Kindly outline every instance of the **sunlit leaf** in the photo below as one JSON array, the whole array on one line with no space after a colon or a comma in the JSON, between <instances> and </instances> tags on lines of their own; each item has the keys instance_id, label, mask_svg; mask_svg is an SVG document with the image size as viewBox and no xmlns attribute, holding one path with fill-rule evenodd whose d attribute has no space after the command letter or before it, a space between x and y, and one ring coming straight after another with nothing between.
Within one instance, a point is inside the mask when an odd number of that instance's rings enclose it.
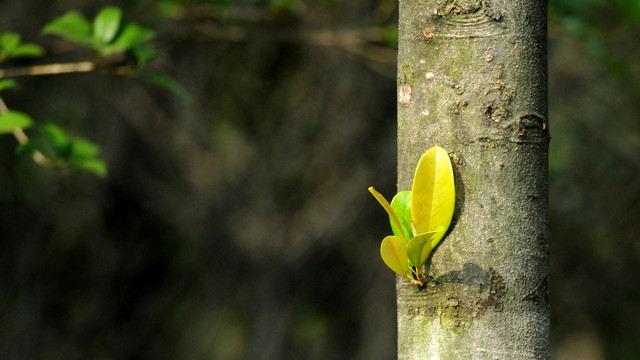
<instances>
[{"instance_id":1,"label":"sunlit leaf","mask_svg":"<svg viewBox=\"0 0 640 360\"><path fill-rule=\"evenodd\" d=\"M70 41L86 45L90 45L93 43L92 30L91 24L83 15L76 11L70 11L64 15L55 19L43 28L42 33L45 34L54 34L62 37Z\"/></svg>"},{"instance_id":2,"label":"sunlit leaf","mask_svg":"<svg viewBox=\"0 0 640 360\"><path fill-rule=\"evenodd\" d=\"M43 56L44 50L40 45L29 43L25 43L18 46L9 56L13 58L18 57L34 57Z\"/></svg>"},{"instance_id":3,"label":"sunlit leaf","mask_svg":"<svg viewBox=\"0 0 640 360\"><path fill-rule=\"evenodd\" d=\"M403 276L406 276L408 269L408 259L406 246L404 240L397 236L387 236L382 241L380 250L382 258L386 265L395 272Z\"/></svg>"},{"instance_id":4,"label":"sunlit leaf","mask_svg":"<svg viewBox=\"0 0 640 360\"><path fill-rule=\"evenodd\" d=\"M425 264L429 257L434 247L432 244L432 238L437 234L443 231L443 227L440 227L435 231L419 234L413 237L409 242L407 246L407 255L409 259L416 267L420 268Z\"/></svg>"},{"instance_id":5,"label":"sunlit leaf","mask_svg":"<svg viewBox=\"0 0 640 360\"><path fill-rule=\"evenodd\" d=\"M113 6L106 6L96 16L93 23L93 36L96 41L103 44L108 44L113 40L120 27L122 15L122 12L120 8Z\"/></svg>"},{"instance_id":6,"label":"sunlit leaf","mask_svg":"<svg viewBox=\"0 0 640 360\"><path fill-rule=\"evenodd\" d=\"M1 79L0 82L0 91L7 89L13 88L17 85L15 81L12 79Z\"/></svg>"},{"instance_id":7,"label":"sunlit leaf","mask_svg":"<svg viewBox=\"0 0 640 360\"><path fill-rule=\"evenodd\" d=\"M411 191L402 191L395 195L390 204L390 206L393 210L398 218L400 224L402 228L401 231L391 217L390 218L391 227L394 235L401 237L407 242L410 240L413 235L411 229L410 223L411 213Z\"/></svg>"},{"instance_id":8,"label":"sunlit leaf","mask_svg":"<svg viewBox=\"0 0 640 360\"><path fill-rule=\"evenodd\" d=\"M154 32L133 22L126 22L117 36L109 46L105 47L105 52L109 53L126 51L154 37Z\"/></svg>"},{"instance_id":9,"label":"sunlit leaf","mask_svg":"<svg viewBox=\"0 0 640 360\"><path fill-rule=\"evenodd\" d=\"M440 147L433 147L422 156L418 164L413 182L411 207L412 219L418 234L430 232L440 227L445 229L432 237L432 247L436 245L444 235L450 224L453 216L455 200L455 190L452 166L446 151Z\"/></svg>"},{"instance_id":10,"label":"sunlit leaf","mask_svg":"<svg viewBox=\"0 0 640 360\"><path fill-rule=\"evenodd\" d=\"M12 133L15 130L20 128L23 129L28 128L34 123L30 116L24 113L14 110L10 110L1 114L0 115L0 134Z\"/></svg>"},{"instance_id":11,"label":"sunlit leaf","mask_svg":"<svg viewBox=\"0 0 640 360\"><path fill-rule=\"evenodd\" d=\"M154 84L162 87L168 90L178 97L184 104L189 106L192 105L193 101L190 95L187 90L174 80L167 76L162 74L146 74L143 78L150 82Z\"/></svg>"},{"instance_id":12,"label":"sunlit leaf","mask_svg":"<svg viewBox=\"0 0 640 360\"><path fill-rule=\"evenodd\" d=\"M378 192L372 187L367 188L371 193L374 196L387 212L389 215L392 223L395 223L397 229L402 229L402 226L395 212L391 207L386 198ZM401 233L402 236L399 237L402 239L406 239L408 235ZM405 241L407 240L402 240Z\"/></svg>"}]
</instances>

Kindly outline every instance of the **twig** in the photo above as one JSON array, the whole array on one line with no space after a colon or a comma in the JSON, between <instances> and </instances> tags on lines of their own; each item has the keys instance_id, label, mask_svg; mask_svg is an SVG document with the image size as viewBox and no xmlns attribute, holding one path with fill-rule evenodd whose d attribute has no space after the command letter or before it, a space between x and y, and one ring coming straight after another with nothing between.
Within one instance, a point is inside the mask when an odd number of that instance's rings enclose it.
<instances>
[{"instance_id":1,"label":"twig","mask_svg":"<svg viewBox=\"0 0 640 360\"><path fill-rule=\"evenodd\" d=\"M26 67L20 67L5 69L0 69L0 78L23 76L45 75L80 72L89 72L95 70L96 64L91 61L82 61L84 62L64 63L60 63L41 65L37 65Z\"/></svg>"}]
</instances>

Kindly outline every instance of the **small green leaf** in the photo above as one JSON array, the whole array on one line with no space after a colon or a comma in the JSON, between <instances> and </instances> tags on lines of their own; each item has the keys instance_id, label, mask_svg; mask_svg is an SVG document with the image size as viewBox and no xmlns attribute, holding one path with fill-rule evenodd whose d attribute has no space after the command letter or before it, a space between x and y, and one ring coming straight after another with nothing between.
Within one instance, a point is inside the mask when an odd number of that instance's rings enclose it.
<instances>
[{"instance_id":1,"label":"small green leaf","mask_svg":"<svg viewBox=\"0 0 640 360\"><path fill-rule=\"evenodd\" d=\"M411 215L411 191L402 191L395 195L390 204L391 207L397 216L402 229L401 231L391 217L390 218L391 227L394 235L401 237L407 242L413 237L413 235L410 223ZM405 234L406 238L402 236Z\"/></svg>"},{"instance_id":2,"label":"small green leaf","mask_svg":"<svg viewBox=\"0 0 640 360\"><path fill-rule=\"evenodd\" d=\"M120 8L113 6L106 6L96 16L93 23L93 36L96 41L101 44L108 44L113 40L120 27L122 15L122 12Z\"/></svg>"},{"instance_id":3,"label":"small green leaf","mask_svg":"<svg viewBox=\"0 0 640 360\"><path fill-rule=\"evenodd\" d=\"M24 154L31 153L36 150L38 149L38 145L36 141L29 139L29 141L23 144L18 144L16 149L16 153L19 154Z\"/></svg>"},{"instance_id":4,"label":"small green leaf","mask_svg":"<svg viewBox=\"0 0 640 360\"><path fill-rule=\"evenodd\" d=\"M10 110L1 114L0 115L0 134L12 133L15 130L19 128L23 129L28 128L32 126L33 122L32 118L28 115L18 111Z\"/></svg>"},{"instance_id":5,"label":"small green leaf","mask_svg":"<svg viewBox=\"0 0 640 360\"><path fill-rule=\"evenodd\" d=\"M42 33L45 34L54 34L62 37L70 41L86 45L90 45L93 43L92 30L91 24L83 15L76 11L70 11L64 15L55 19L43 28Z\"/></svg>"},{"instance_id":6,"label":"small green leaf","mask_svg":"<svg viewBox=\"0 0 640 360\"><path fill-rule=\"evenodd\" d=\"M402 229L402 226L395 212L391 207L386 198L378 192L372 187L367 188L371 193L374 196L387 212L389 215L392 223L395 223L397 229ZM401 232L400 238L404 240L405 244L407 241L407 235Z\"/></svg>"},{"instance_id":7,"label":"small green leaf","mask_svg":"<svg viewBox=\"0 0 640 360\"><path fill-rule=\"evenodd\" d=\"M29 43L25 43L18 46L10 55L11 58L22 57L34 57L43 56L44 50L40 45Z\"/></svg>"},{"instance_id":8,"label":"small green leaf","mask_svg":"<svg viewBox=\"0 0 640 360\"><path fill-rule=\"evenodd\" d=\"M21 41L21 37L18 33L10 32L4 32L0 38L0 47L8 54L12 54L19 45Z\"/></svg>"},{"instance_id":9,"label":"small green leaf","mask_svg":"<svg viewBox=\"0 0 640 360\"><path fill-rule=\"evenodd\" d=\"M407 249L404 240L397 236L388 236L383 239L380 250L381 256L386 265L395 272L403 276L407 276L408 264Z\"/></svg>"},{"instance_id":10,"label":"small green leaf","mask_svg":"<svg viewBox=\"0 0 640 360\"><path fill-rule=\"evenodd\" d=\"M425 264L429 257L435 245L432 245L432 238L443 230L443 227L440 227L435 231L419 234L413 237L409 242L407 246L407 254L410 261L419 269Z\"/></svg>"},{"instance_id":11,"label":"small green leaf","mask_svg":"<svg viewBox=\"0 0 640 360\"><path fill-rule=\"evenodd\" d=\"M420 234L434 231L440 227L445 230L433 236L432 245L435 246L445 234L452 220L455 202L455 190L452 167L447 151L440 147L433 147L423 154L418 164L413 182L411 206L412 219L417 233Z\"/></svg>"},{"instance_id":12,"label":"small green leaf","mask_svg":"<svg viewBox=\"0 0 640 360\"><path fill-rule=\"evenodd\" d=\"M136 66L140 67L157 56L157 50L155 47L144 44L140 44L131 49L131 53L134 57L136 61Z\"/></svg>"},{"instance_id":13,"label":"small green leaf","mask_svg":"<svg viewBox=\"0 0 640 360\"><path fill-rule=\"evenodd\" d=\"M98 155L100 151L100 147L91 141L85 138L78 138L73 140L70 145L69 160L80 159L90 159L94 158Z\"/></svg>"},{"instance_id":14,"label":"small green leaf","mask_svg":"<svg viewBox=\"0 0 640 360\"><path fill-rule=\"evenodd\" d=\"M102 160L97 158L92 159L77 160L71 161L70 160L69 164L74 167L86 170L94 173L102 177L106 177L108 172L106 163Z\"/></svg>"},{"instance_id":15,"label":"small green leaf","mask_svg":"<svg viewBox=\"0 0 640 360\"><path fill-rule=\"evenodd\" d=\"M44 137L47 142L51 147L56 157L66 158L69 151L69 147L70 145L68 137L65 131L61 128L54 124L48 123L50 124L45 124L42 128L42 133Z\"/></svg>"},{"instance_id":16,"label":"small green leaf","mask_svg":"<svg viewBox=\"0 0 640 360\"><path fill-rule=\"evenodd\" d=\"M125 22L120 32L112 43L104 49L105 53L111 53L129 50L145 41L146 41L154 37L154 32L133 22Z\"/></svg>"},{"instance_id":17,"label":"small green leaf","mask_svg":"<svg viewBox=\"0 0 640 360\"><path fill-rule=\"evenodd\" d=\"M0 82L0 91L16 87L17 84L16 83L13 79L1 79Z\"/></svg>"},{"instance_id":18,"label":"small green leaf","mask_svg":"<svg viewBox=\"0 0 640 360\"><path fill-rule=\"evenodd\" d=\"M92 172L103 177L107 175L107 165L103 160L97 157L100 151L100 147L89 140L84 138L78 138L70 141L68 136L64 130L56 125L50 123L44 125L41 129L43 137L42 139L31 140L25 145L17 150L21 152L27 152L35 150L39 150L48 158L54 161L56 165L63 167L68 166Z\"/></svg>"},{"instance_id":19,"label":"small green leaf","mask_svg":"<svg viewBox=\"0 0 640 360\"><path fill-rule=\"evenodd\" d=\"M143 78L152 83L168 90L178 97L184 104L188 106L192 105L193 101L190 95L187 90L174 80L169 77L165 75L159 74L146 74Z\"/></svg>"}]
</instances>

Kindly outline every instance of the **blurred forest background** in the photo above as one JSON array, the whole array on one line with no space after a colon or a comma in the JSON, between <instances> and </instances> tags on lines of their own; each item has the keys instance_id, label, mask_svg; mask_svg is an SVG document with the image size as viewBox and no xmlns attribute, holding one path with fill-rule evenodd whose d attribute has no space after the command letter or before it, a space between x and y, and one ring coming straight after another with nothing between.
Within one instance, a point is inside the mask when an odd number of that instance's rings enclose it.
<instances>
[{"instance_id":1,"label":"blurred forest background","mask_svg":"<svg viewBox=\"0 0 640 360\"><path fill-rule=\"evenodd\" d=\"M8 107L29 113L39 125L50 121L99 143L110 173L105 179L81 170L58 170L40 167L28 156L16 155L16 140L8 135L0 136L0 359L395 359L396 349L394 274L379 259L379 242L389 231L384 214L366 189L372 184L386 195L395 193L396 161L396 51L397 6L395 0L174 0L78 1L7 0L0 3L0 31L16 31L27 41L44 45L46 58L12 60L5 67L74 60L80 55L59 38L39 34L46 23L72 9L92 18L104 5L120 5L126 17L154 30L159 54L147 67L172 76L190 92L194 103L188 107L167 90L127 77L94 73L17 78L21 88L1 93ZM555 359L637 359L640 353L640 74L640 0L551 0L549 10L550 158L552 339Z\"/></svg>"}]
</instances>

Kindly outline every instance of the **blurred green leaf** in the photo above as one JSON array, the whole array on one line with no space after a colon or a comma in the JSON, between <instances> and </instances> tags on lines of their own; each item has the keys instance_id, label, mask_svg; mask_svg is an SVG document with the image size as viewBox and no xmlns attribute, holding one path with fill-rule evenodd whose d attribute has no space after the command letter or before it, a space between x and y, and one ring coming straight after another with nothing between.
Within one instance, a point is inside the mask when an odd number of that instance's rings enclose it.
<instances>
[{"instance_id":1,"label":"blurred green leaf","mask_svg":"<svg viewBox=\"0 0 640 360\"><path fill-rule=\"evenodd\" d=\"M119 52L129 50L145 41L154 37L154 32L133 22L126 22L123 26L121 31L110 46L105 47L105 52L108 53Z\"/></svg>"},{"instance_id":2,"label":"blurred green leaf","mask_svg":"<svg viewBox=\"0 0 640 360\"><path fill-rule=\"evenodd\" d=\"M93 23L93 37L99 44L108 44L113 40L120 27L122 15L122 12L120 8L113 6L109 6L103 8L96 16Z\"/></svg>"},{"instance_id":3,"label":"blurred green leaf","mask_svg":"<svg viewBox=\"0 0 640 360\"><path fill-rule=\"evenodd\" d=\"M98 155L100 151L100 147L86 138L78 138L73 141L70 146L69 160L78 159L89 159L94 158Z\"/></svg>"},{"instance_id":4,"label":"blurred green leaf","mask_svg":"<svg viewBox=\"0 0 640 360\"><path fill-rule=\"evenodd\" d=\"M103 177L107 175L107 166L105 162L98 157L100 151L100 147L88 139L84 138L79 138L70 140L64 129L54 124L49 123L42 127L42 131L43 139L40 141L32 140L21 149L17 150L22 152L26 151L39 150L46 156L56 161L56 164L73 167L89 171Z\"/></svg>"},{"instance_id":5,"label":"blurred green leaf","mask_svg":"<svg viewBox=\"0 0 640 360\"><path fill-rule=\"evenodd\" d=\"M42 133L44 138L50 146L53 153L56 157L60 157L65 158L69 151L69 139L66 133L63 129L58 126L54 124L49 123L42 126Z\"/></svg>"},{"instance_id":6,"label":"blurred green leaf","mask_svg":"<svg viewBox=\"0 0 640 360\"><path fill-rule=\"evenodd\" d=\"M91 24L83 15L76 11L70 11L64 15L55 19L43 28L42 33L45 34L54 34L62 37L70 41L86 45L90 45L93 43L92 30Z\"/></svg>"},{"instance_id":7,"label":"blurred green leaf","mask_svg":"<svg viewBox=\"0 0 640 360\"><path fill-rule=\"evenodd\" d=\"M94 173L102 177L106 177L108 173L107 165L103 160L96 158L91 158L93 159L72 160L68 163L72 166L77 168L86 170Z\"/></svg>"},{"instance_id":8,"label":"blurred green leaf","mask_svg":"<svg viewBox=\"0 0 640 360\"><path fill-rule=\"evenodd\" d=\"M34 57L43 56L44 50L40 45L29 43L25 43L18 46L10 55L10 57Z\"/></svg>"},{"instance_id":9,"label":"blurred green leaf","mask_svg":"<svg viewBox=\"0 0 640 360\"><path fill-rule=\"evenodd\" d=\"M18 34L13 32L4 32L0 38L0 46L5 53L11 54L19 45L22 37Z\"/></svg>"},{"instance_id":10,"label":"blurred green leaf","mask_svg":"<svg viewBox=\"0 0 640 360\"><path fill-rule=\"evenodd\" d=\"M134 57L136 61L137 66L141 66L143 65L157 56L157 51L155 47L143 44L141 44L131 49L131 53Z\"/></svg>"},{"instance_id":11,"label":"blurred green leaf","mask_svg":"<svg viewBox=\"0 0 640 360\"><path fill-rule=\"evenodd\" d=\"M32 139L28 139L30 140L26 143L22 144L18 144L16 151L17 154L22 154L31 153L36 150L38 149L37 141L36 141Z\"/></svg>"},{"instance_id":12,"label":"blurred green leaf","mask_svg":"<svg viewBox=\"0 0 640 360\"><path fill-rule=\"evenodd\" d=\"M10 110L0 115L0 134L12 133L15 129L22 128L22 129L31 127L33 123L32 118L28 115L18 111Z\"/></svg>"},{"instance_id":13,"label":"blurred green leaf","mask_svg":"<svg viewBox=\"0 0 640 360\"><path fill-rule=\"evenodd\" d=\"M13 79L1 79L0 82L0 91L16 87L17 84L16 83Z\"/></svg>"},{"instance_id":14,"label":"blurred green leaf","mask_svg":"<svg viewBox=\"0 0 640 360\"><path fill-rule=\"evenodd\" d=\"M41 56L44 51L42 47L36 44L29 43L21 44L21 37L19 34L12 32L5 32L0 37L0 61L10 58L29 56Z\"/></svg>"},{"instance_id":15,"label":"blurred green leaf","mask_svg":"<svg viewBox=\"0 0 640 360\"><path fill-rule=\"evenodd\" d=\"M180 99L184 104L189 106L193 104L193 99L187 90L174 80L167 76L162 74L146 74L143 78L152 83L162 87L170 91Z\"/></svg>"}]
</instances>

